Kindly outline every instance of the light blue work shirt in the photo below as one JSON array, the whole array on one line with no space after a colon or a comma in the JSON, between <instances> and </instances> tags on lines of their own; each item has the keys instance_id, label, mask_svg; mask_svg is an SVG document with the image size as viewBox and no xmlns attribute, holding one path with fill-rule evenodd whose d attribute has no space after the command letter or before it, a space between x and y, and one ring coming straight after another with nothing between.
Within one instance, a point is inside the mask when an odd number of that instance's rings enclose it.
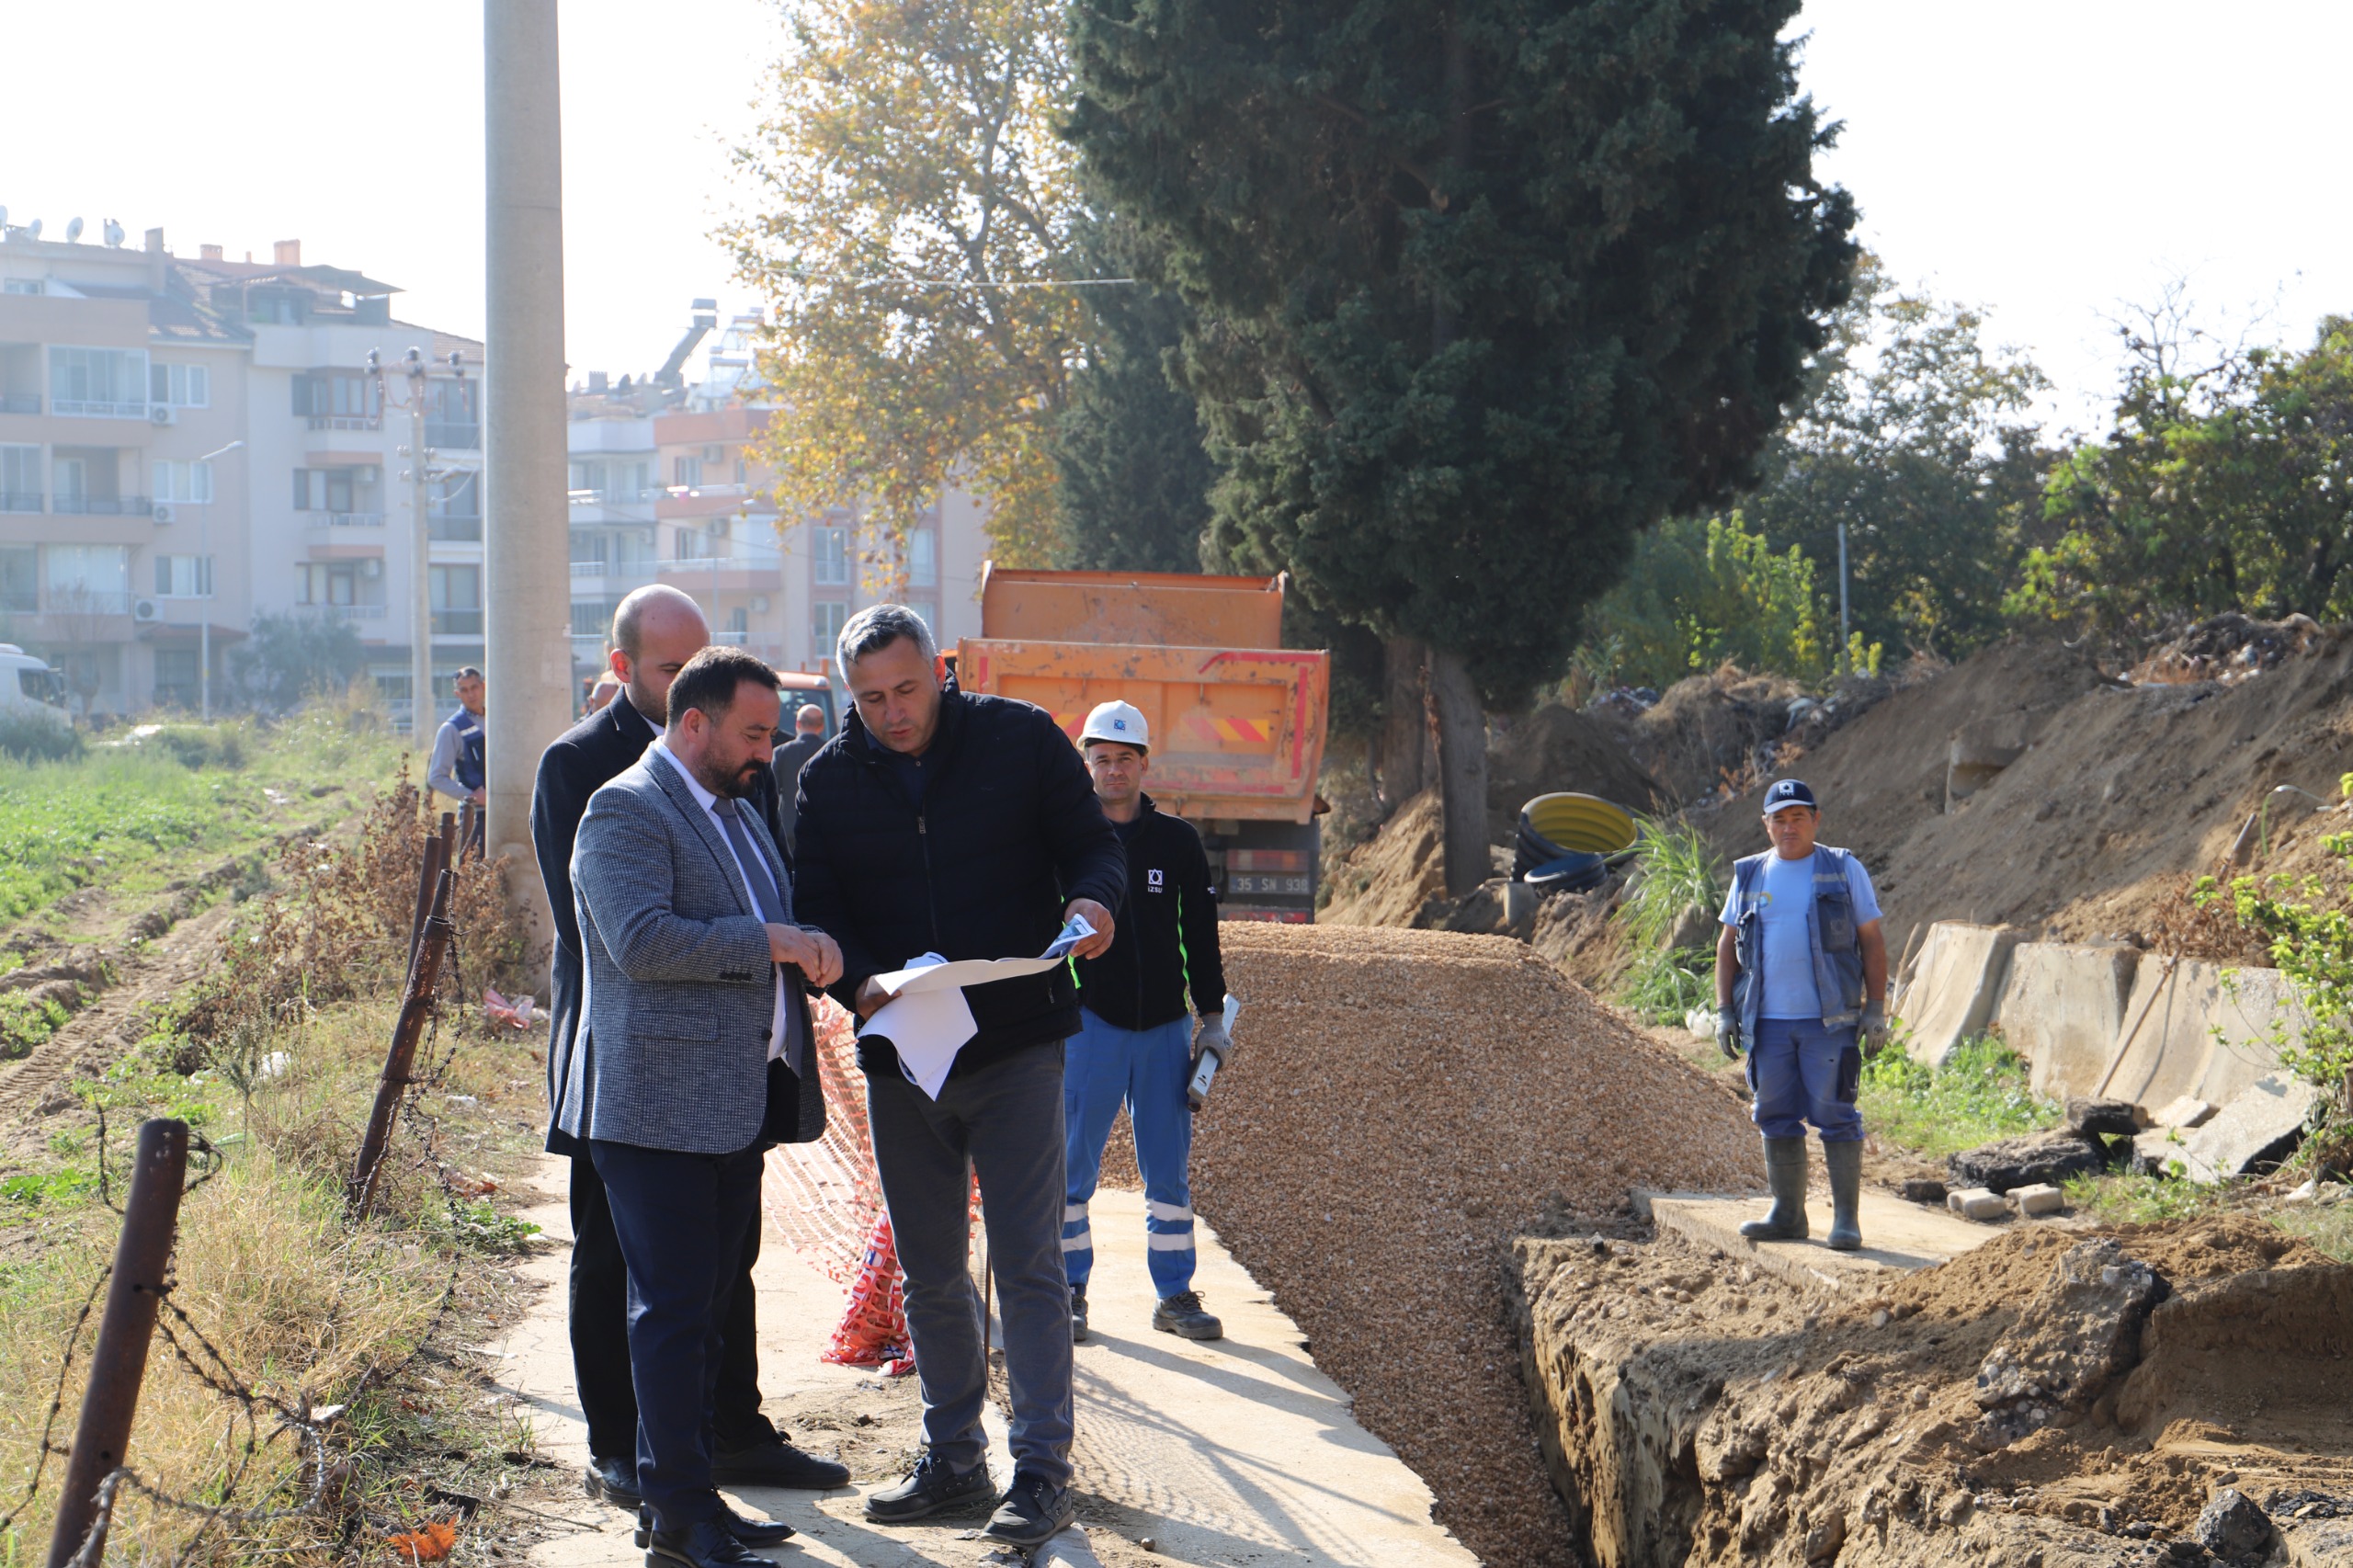
<instances>
[{"instance_id":1,"label":"light blue work shirt","mask_svg":"<svg viewBox=\"0 0 2353 1568\"><path fill-rule=\"evenodd\" d=\"M1811 854L1792 861L1775 855L1766 859L1759 911L1762 955L1760 968L1763 989L1758 1017L1769 1019L1821 1018L1823 1011L1814 977L1809 924L1813 911L1814 858ZM1845 856L1845 872L1857 926L1882 917L1870 877L1859 857ZM1720 919L1726 926L1736 926L1739 918L1737 883L1728 890Z\"/></svg>"}]
</instances>

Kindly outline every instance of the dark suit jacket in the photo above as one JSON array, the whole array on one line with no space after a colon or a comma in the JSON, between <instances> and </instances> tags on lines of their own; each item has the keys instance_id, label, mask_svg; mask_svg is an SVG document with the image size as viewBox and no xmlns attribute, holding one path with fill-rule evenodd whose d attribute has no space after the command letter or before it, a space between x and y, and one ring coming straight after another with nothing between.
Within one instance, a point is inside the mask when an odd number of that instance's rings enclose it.
<instances>
[{"instance_id":1,"label":"dark suit jacket","mask_svg":"<svg viewBox=\"0 0 2353 1568\"><path fill-rule=\"evenodd\" d=\"M602 710L585 717L547 748L537 771L531 817L535 855L551 911L554 930L550 1001L551 1028L548 1070L551 1118L547 1147L551 1152L569 1154L584 1153L555 1123L553 1113L567 1075L580 1017L584 960L570 866L579 827L591 795L636 762L655 737L655 728L631 706L625 689ZM778 798L772 775L764 773L752 799L773 838L781 839Z\"/></svg>"},{"instance_id":2,"label":"dark suit jacket","mask_svg":"<svg viewBox=\"0 0 2353 1568\"><path fill-rule=\"evenodd\" d=\"M794 737L774 750L771 770L779 791L781 831L777 840L788 857L796 855L797 796L800 770L826 744L824 736L795 733Z\"/></svg>"}]
</instances>

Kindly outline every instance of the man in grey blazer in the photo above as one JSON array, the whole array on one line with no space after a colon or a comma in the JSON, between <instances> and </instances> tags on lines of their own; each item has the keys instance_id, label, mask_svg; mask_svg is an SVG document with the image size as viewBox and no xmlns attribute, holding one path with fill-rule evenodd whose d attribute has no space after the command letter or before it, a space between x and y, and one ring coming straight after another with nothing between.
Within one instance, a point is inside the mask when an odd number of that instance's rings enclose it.
<instances>
[{"instance_id":1,"label":"man in grey blazer","mask_svg":"<svg viewBox=\"0 0 2353 1568\"><path fill-rule=\"evenodd\" d=\"M757 1224L759 1169L767 1146L818 1137L825 1121L805 992L840 978L841 952L825 934L793 922L790 877L757 812L744 804L767 769L780 707L776 674L744 650L720 645L695 654L671 685L666 733L590 799L570 864L585 963L585 1029L568 1064L556 1119L563 1131L585 1144L606 1189L629 1278L628 1355L638 1403L637 1468L649 1564L665 1561L698 1568L764 1563L746 1548L782 1540L790 1528L733 1514L712 1485L710 1423L722 1323L750 1226Z\"/></svg>"}]
</instances>

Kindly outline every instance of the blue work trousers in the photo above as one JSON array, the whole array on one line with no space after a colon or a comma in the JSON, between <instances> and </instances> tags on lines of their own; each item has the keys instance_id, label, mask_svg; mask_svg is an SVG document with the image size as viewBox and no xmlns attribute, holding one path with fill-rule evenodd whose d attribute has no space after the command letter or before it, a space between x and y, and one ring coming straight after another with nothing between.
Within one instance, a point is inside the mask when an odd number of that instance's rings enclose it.
<instances>
[{"instance_id":1,"label":"blue work trousers","mask_svg":"<svg viewBox=\"0 0 2353 1568\"><path fill-rule=\"evenodd\" d=\"M1145 1184L1148 1267L1156 1293L1164 1299L1189 1290L1197 1261L1188 1167L1193 1127L1186 1088L1190 1074L1191 1019L1184 1017L1142 1031L1118 1028L1082 1007L1081 1029L1067 1044L1064 1064L1067 1194L1062 1243L1068 1278L1073 1287L1086 1284L1095 1260L1088 1212L1110 1127L1123 1100L1129 1108L1140 1172Z\"/></svg>"},{"instance_id":2,"label":"blue work trousers","mask_svg":"<svg viewBox=\"0 0 2353 1568\"><path fill-rule=\"evenodd\" d=\"M1748 1059L1747 1074L1754 1097L1752 1119L1767 1139L1803 1139L1810 1120L1824 1142L1861 1141L1864 1134L1858 1104L1861 1059L1856 1029L1827 1029L1817 1019L1760 1019Z\"/></svg>"}]
</instances>

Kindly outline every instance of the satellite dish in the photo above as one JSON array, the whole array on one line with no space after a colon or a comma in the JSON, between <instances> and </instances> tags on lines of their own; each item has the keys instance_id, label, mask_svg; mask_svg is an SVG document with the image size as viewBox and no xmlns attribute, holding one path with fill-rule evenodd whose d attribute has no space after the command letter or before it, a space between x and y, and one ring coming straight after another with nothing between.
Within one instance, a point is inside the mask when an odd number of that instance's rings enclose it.
<instances>
[{"instance_id":1,"label":"satellite dish","mask_svg":"<svg viewBox=\"0 0 2353 1568\"><path fill-rule=\"evenodd\" d=\"M109 218L105 221L102 232L105 243L109 247L119 248L124 242L126 235L126 231L115 219Z\"/></svg>"},{"instance_id":2,"label":"satellite dish","mask_svg":"<svg viewBox=\"0 0 2353 1568\"><path fill-rule=\"evenodd\" d=\"M42 220L36 218L27 225L26 232L29 239L38 241L41 235L43 225Z\"/></svg>"},{"instance_id":3,"label":"satellite dish","mask_svg":"<svg viewBox=\"0 0 2353 1568\"><path fill-rule=\"evenodd\" d=\"M65 232L67 244L77 243L84 230L84 220L78 216L70 220Z\"/></svg>"}]
</instances>

